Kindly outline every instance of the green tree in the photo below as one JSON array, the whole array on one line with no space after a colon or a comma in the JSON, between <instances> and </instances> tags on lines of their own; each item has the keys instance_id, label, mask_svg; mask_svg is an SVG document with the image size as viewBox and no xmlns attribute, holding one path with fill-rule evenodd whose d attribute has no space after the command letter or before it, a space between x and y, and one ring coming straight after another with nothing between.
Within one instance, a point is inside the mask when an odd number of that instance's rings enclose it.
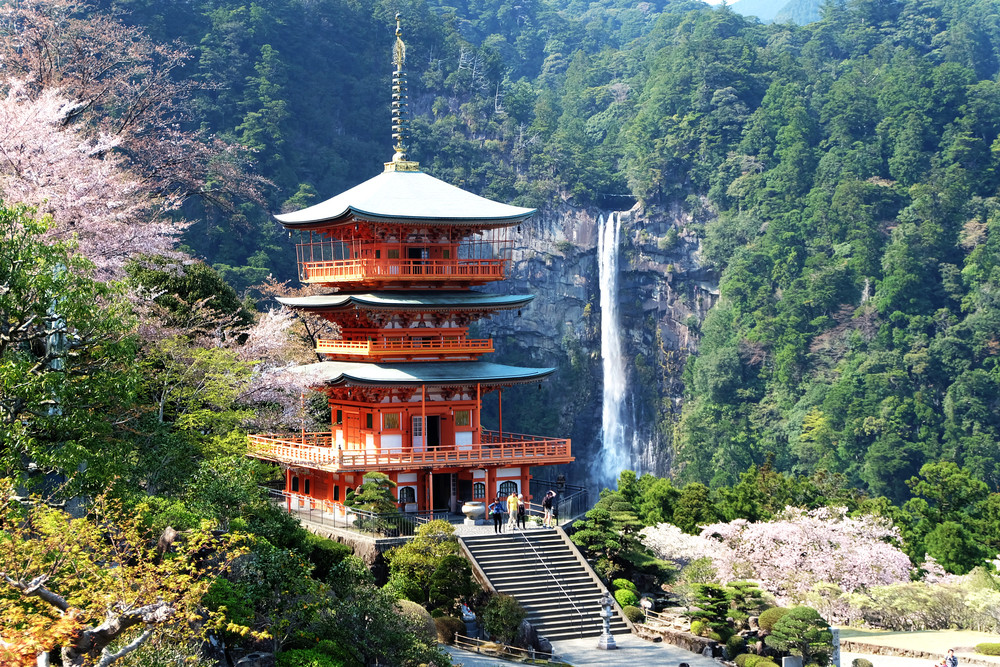
<instances>
[{"instance_id":1,"label":"green tree","mask_svg":"<svg viewBox=\"0 0 1000 667\"><path fill-rule=\"evenodd\" d=\"M765 643L769 646L802 657L804 665L814 663L826 666L832 653L832 635L829 625L816 610L809 607L800 606L792 608L779 619L770 633L765 638Z\"/></svg>"}]
</instances>

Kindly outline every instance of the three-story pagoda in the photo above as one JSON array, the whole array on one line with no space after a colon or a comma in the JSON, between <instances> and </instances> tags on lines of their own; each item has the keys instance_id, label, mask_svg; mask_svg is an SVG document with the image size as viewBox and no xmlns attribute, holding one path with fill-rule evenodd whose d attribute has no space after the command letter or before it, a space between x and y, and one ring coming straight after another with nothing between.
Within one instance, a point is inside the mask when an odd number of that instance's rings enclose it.
<instances>
[{"instance_id":1,"label":"three-story pagoda","mask_svg":"<svg viewBox=\"0 0 1000 667\"><path fill-rule=\"evenodd\" d=\"M570 440L502 432L502 388L540 381L555 369L514 367L480 359L493 351L492 339L469 338L469 325L498 311L523 308L533 295L496 295L472 289L505 278L512 243L511 230L526 221L535 210L494 202L435 179L406 158L405 54L397 18L392 105L395 154L382 173L322 203L275 218L286 228L300 233L297 253L300 280L329 289L325 295L277 299L287 307L319 315L339 326L341 339L318 341L317 350L326 361L301 367L315 389L327 394L333 420L329 432L250 436L253 456L279 463L285 472L285 491L302 506L327 507L341 503L367 471L385 472L395 483L401 510L455 509L461 501L486 500L515 491L530 499L530 467L571 462ZM480 422L484 395L500 391L500 425L489 430Z\"/></svg>"}]
</instances>

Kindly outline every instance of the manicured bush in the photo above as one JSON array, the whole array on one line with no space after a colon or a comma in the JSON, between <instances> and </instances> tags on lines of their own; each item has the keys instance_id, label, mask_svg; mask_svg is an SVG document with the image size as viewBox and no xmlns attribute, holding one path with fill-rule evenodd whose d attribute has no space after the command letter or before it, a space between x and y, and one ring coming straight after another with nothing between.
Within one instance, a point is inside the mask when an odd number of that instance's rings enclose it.
<instances>
[{"instance_id":1,"label":"manicured bush","mask_svg":"<svg viewBox=\"0 0 1000 667\"><path fill-rule=\"evenodd\" d=\"M695 620L691 622L689 633L699 636L706 626L705 622L701 620Z\"/></svg>"},{"instance_id":2,"label":"manicured bush","mask_svg":"<svg viewBox=\"0 0 1000 667\"><path fill-rule=\"evenodd\" d=\"M508 644L512 643L517 633L518 627L527 614L516 599L507 595L499 594L492 597L488 603L483 613L483 620L484 628L488 634L496 638L503 643Z\"/></svg>"},{"instance_id":3,"label":"manicured bush","mask_svg":"<svg viewBox=\"0 0 1000 667\"><path fill-rule=\"evenodd\" d=\"M738 656L746 651L747 645L744 637L734 633L726 642L726 647L729 658L731 660L736 656Z\"/></svg>"},{"instance_id":4,"label":"manicured bush","mask_svg":"<svg viewBox=\"0 0 1000 667\"><path fill-rule=\"evenodd\" d=\"M790 610L783 607L772 607L763 611L760 615L758 621L759 628L765 632L771 632L775 624Z\"/></svg>"},{"instance_id":5,"label":"manicured bush","mask_svg":"<svg viewBox=\"0 0 1000 667\"><path fill-rule=\"evenodd\" d=\"M755 654L749 654L745 660L745 667L757 667L758 663L765 660L763 657Z\"/></svg>"},{"instance_id":6,"label":"manicured bush","mask_svg":"<svg viewBox=\"0 0 1000 667\"><path fill-rule=\"evenodd\" d=\"M628 580L623 578L618 578L613 580L612 584L614 589L619 590L623 589L626 590L630 590L636 593L639 592L635 584Z\"/></svg>"},{"instance_id":7,"label":"manicured bush","mask_svg":"<svg viewBox=\"0 0 1000 667\"><path fill-rule=\"evenodd\" d=\"M980 643L975 646L975 651L980 654L994 656L1000 655L1000 643L994 643L988 642L986 643Z\"/></svg>"},{"instance_id":8,"label":"manicured bush","mask_svg":"<svg viewBox=\"0 0 1000 667\"><path fill-rule=\"evenodd\" d=\"M713 631L709 631L703 634L704 637L716 641L722 641L722 636L717 632Z\"/></svg>"},{"instance_id":9,"label":"manicured bush","mask_svg":"<svg viewBox=\"0 0 1000 667\"><path fill-rule=\"evenodd\" d=\"M861 658L856 658L851 662L851 667L873 667L873 663L867 659Z\"/></svg>"},{"instance_id":10,"label":"manicured bush","mask_svg":"<svg viewBox=\"0 0 1000 667\"><path fill-rule=\"evenodd\" d=\"M815 609L805 606L797 606L787 612L775 623L771 633L764 638L767 646L802 657L804 663L816 662L821 665L827 665L832 651L832 633L829 625Z\"/></svg>"},{"instance_id":11,"label":"manicured bush","mask_svg":"<svg viewBox=\"0 0 1000 667\"><path fill-rule=\"evenodd\" d=\"M294 649L276 654L275 659L276 667L340 667L344 664L319 651L310 649Z\"/></svg>"},{"instance_id":12,"label":"manicured bush","mask_svg":"<svg viewBox=\"0 0 1000 667\"><path fill-rule=\"evenodd\" d=\"M623 613L628 620L634 624L637 623L643 623L645 620L645 614L641 608L631 605L623 606Z\"/></svg>"},{"instance_id":13,"label":"manicured bush","mask_svg":"<svg viewBox=\"0 0 1000 667\"><path fill-rule=\"evenodd\" d=\"M774 662L769 659L762 659L755 663L754 667L779 667L777 663Z\"/></svg>"},{"instance_id":14,"label":"manicured bush","mask_svg":"<svg viewBox=\"0 0 1000 667\"><path fill-rule=\"evenodd\" d=\"M439 641L449 645L454 643L456 634L461 634L465 632L465 623L459 618L448 616L443 616L434 619L437 631Z\"/></svg>"},{"instance_id":15,"label":"manicured bush","mask_svg":"<svg viewBox=\"0 0 1000 667\"><path fill-rule=\"evenodd\" d=\"M397 600L398 610L401 616L408 621L416 633L431 642L437 641L437 627L429 612L425 608L418 604L409 600Z\"/></svg>"},{"instance_id":16,"label":"manicured bush","mask_svg":"<svg viewBox=\"0 0 1000 667\"><path fill-rule=\"evenodd\" d=\"M739 667L746 667L746 661L752 654L746 653L736 654L735 658L732 658L733 662Z\"/></svg>"},{"instance_id":17,"label":"manicured bush","mask_svg":"<svg viewBox=\"0 0 1000 667\"><path fill-rule=\"evenodd\" d=\"M617 601L622 607L629 606L633 606L637 604L638 598L635 592L625 589L620 589L615 591L614 596Z\"/></svg>"}]
</instances>

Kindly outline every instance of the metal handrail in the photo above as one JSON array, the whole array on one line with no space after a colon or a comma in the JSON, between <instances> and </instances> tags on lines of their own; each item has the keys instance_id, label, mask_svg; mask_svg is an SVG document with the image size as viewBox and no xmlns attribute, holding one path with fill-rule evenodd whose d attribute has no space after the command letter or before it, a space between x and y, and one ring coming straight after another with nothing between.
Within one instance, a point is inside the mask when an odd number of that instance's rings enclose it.
<instances>
[{"instance_id":1,"label":"metal handrail","mask_svg":"<svg viewBox=\"0 0 1000 667\"><path fill-rule=\"evenodd\" d=\"M578 618L578 631L582 638L583 629L582 624L584 615L575 602L572 597L568 594L558 578L554 574L533 544L528 539L527 535L524 531L517 528L516 522L514 525L515 534L520 533L525 545L531 549L537 561L542 564L549 576L559 589L562 594L569 602L573 606Z\"/></svg>"}]
</instances>

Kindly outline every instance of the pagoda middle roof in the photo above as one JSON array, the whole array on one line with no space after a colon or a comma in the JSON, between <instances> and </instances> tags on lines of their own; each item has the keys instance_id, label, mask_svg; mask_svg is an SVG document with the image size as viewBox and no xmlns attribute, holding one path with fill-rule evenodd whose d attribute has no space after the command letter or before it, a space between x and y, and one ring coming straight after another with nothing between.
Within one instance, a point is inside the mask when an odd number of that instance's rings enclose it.
<instances>
[{"instance_id":1,"label":"pagoda middle roof","mask_svg":"<svg viewBox=\"0 0 1000 667\"><path fill-rule=\"evenodd\" d=\"M358 362L327 361L296 367L292 372L304 376L310 384L388 386L451 385L468 385L478 383L492 385L522 384L540 380L554 372L555 368L526 368L479 361L449 362L414 362L394 364L377 364Z\"/></svg>"},{"instance_id":2,"label":"pagoda middle roof","mask_svg":"<svg viewBox=\"0 0 1000 667\"><path fill-rule=\"evenodd\" d=\"M425 220L438 224L479 226L494 224L501 226L516 224L531 216L536 209L518 207L490 200L466 191L419 171L384 171L378 175L330 199L298 211L273 216L287 228L307 228L324 226L357 218L374 221L411 223Z\"/></svg>"},{"instance_id":3,"label":"pagoda middle roof","mask_svg":"<svg viewBox=\"0 0 1000 667\"><path fill-rule=\"evenodd\" d=\"M288 307L309 310L331 310L358 306L370 309L401 310L461 310L465 309L482 310L492 310L511 309L525 305L534 299L534 295L505 295L489 294L473 291L426 291L388 291L357 293L338 293L300 297L276 297L278 302Z\"/></svg>"}]
</instances>

